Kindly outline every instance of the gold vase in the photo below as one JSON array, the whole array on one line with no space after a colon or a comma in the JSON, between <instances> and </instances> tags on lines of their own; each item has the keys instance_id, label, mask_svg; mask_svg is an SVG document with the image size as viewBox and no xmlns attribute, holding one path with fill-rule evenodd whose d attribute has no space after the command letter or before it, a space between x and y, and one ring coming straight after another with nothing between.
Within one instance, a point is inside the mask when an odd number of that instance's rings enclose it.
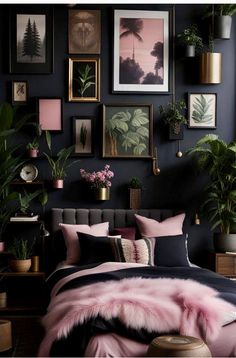
<instances>
[{"instance_id":1,"label":"gold vase","mask_svg":"<svg viewBox=\"0 0 236 358\"><path fill-rule=\"evenodd\" d=\"M217 84L221 83L221 73L222 55L221 53L217 53L205 52L207 53L202 53L200 56L200 83L203 84Z\"/></svg>"},{"instance_id":2,"label":"gold vase","mask_svg":"<svg viewBox=\"0 0 236 358\"><path fill-rule=\"evenodd\" d=\"M109 188L95 188L93 189L94 193L94 196L95 200L109 200L110 195L110 191Z\"/></svg>"}]
</instances>

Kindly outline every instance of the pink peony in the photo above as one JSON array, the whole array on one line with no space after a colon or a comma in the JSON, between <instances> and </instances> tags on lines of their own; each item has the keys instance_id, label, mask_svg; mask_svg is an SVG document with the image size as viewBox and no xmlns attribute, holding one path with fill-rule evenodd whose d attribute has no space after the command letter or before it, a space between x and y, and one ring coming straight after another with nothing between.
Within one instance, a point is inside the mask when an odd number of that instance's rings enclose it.
<instances>
[{"instance_id":1,"label":"pink peony","mask_svg":"<svg viewBox=\"0 0 236 358\"><path fill-rule=\"evenodd\" d=\"M107 180L114 177L114 171L113 173L110 169L109 171L110 165L105 165L104 169L100 171L89 173L91 172L87 172L83 169L80 169L80 173L82 178L87 182L91 183L91 187L98 188L111 187L112 184L110 180Z\"/></svg>"}]
</instances>

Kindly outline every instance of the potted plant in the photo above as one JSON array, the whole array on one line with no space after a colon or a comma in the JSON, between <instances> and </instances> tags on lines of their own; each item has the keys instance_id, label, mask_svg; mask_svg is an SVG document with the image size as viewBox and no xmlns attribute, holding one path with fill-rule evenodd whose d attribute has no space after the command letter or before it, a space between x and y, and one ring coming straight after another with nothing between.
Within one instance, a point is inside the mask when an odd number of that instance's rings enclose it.
<instances>
[{"instance_id":1,"label":"potted plant","mask_svg":"<svg viewBox=\"0 0 236 358\"><path fill-rule=\"evenodd\" d=\"M236 251L236 226L235 228L236 220L236 142L232 142L228 144L218 137L218 135L208 134L198 140L194 147L188 150L188 154L194 155L196 157L199 168L207 172L210 180L205 189L205 197L202 208L206 210L212 230L217 229L220 232L214 235L214 242L216 251L224 252L227 251Z\"/></svg>"},{"instance_id":2,"label":"potted plant","mask_svg":"<svg viewBox=\"0 0 236 358\"><path fill-rule=\"evenodd\" d=\"M22 216L32 216L33 214L29 209L30 203L34 198L38 197L41 204L45 206L45 202L47 202L47 192L43 189L39 189L34 192L27 192L24 188L23 192L18 194L19 196L19 206L20 212L16 214Z\"/></svg>"},{"instance_id":3,"label":"potted plant","mask_svg":"<svg viewBox=\"0 0 236 358\"><path fill-rule=\"evenodd\" d=\"M211 5L207 7L205 18L210 16L213 17L214 25L214 37L217 39L230 39L232 23L232 16L235 14L236 10L236 4L219 4L215 5Z\"/></svg>"},{"instance_id":4,"label":"potted plant","mask_svg":"<svg viewBox=\"0 0 236 358\"><path fill-rule=\"evenodd\" d=\"M38 139L39 138L35 137L32 142L29 142L26 147L27 151L27 153L28 157L33 158L37 157L39 152L39 144Z\"/></svg>"},{"instance_id":5,"label":"potted plant","mask_svg":"<svg viewBox=\"0 0 236 358\"><path fill-rule=\"evenodd\" d=\"M140 180L136 177L132 177L130 180L129 185L129 205L130 209L134 209L135 210L140 208L141 206L141 198L142 184Z\"/></svg>"},{"instance_id":6,"label":"potted plant","mask_svg":"<svg viewBox=\"0 0 236 358\"><path fill-rule=\"evenodd\" d=\"M31 260L32 250L35 240L30 244L28 240L24 240L19 238L14 238L14 240L8 243L7 248L9 253L13 254L13 258L9 260L9 265L10 269L14 272L28 272L31 266Z\"/></svg>"},{"instance_id":7,"label":"potted plant","mask_svg":"<svg viewBox=\"0 0 236 358\"><path fill-rule=\"evenodd\" d=\"M57 156L53 156L52 152L51 143L51 136L49 131L45 131L46 139L47 144L50 151L49 155L47 152L43 152L46 157L51 168L53 181L52 186L53 184L53 188L60 189L62 189L64 185L64 179L66 176L66 172L67 168L68 168L77 161L74 161L70 163L68 163L68 159L69 157L72 153L74 149L74 146L69 146L71 147L61 149L56 155Z\"/></svg>"},{"instance_id":8,"label":"potted plant","mask_svg":"<svg viewBox=\"0 0 236 358\"><path fill-rule=\"evenodd\" d=\"M185 29L179 34L177 36L181 45L185 46L185 56L188 57L195 57L195 54L196 50L201 49L203 46L202 38L198 35L198 30L196 25L194 24Z\"/></svg>"},{"instance_id":9,"label":"potted plant","mask_svg":"<svg viewBox=\"0 0 236 358\"><path fill-rule=\"evenodd\" d=\"M82 178L91 185L91 189L92 189L95 200L109 200L110 194L111 180L109 179L113 178L114 174L110 169L110 165L105 165L104 169L100 171L96 172L87 172L83 169L80 169L80 173Z\"/></svg>"},{"instance_id":10,"label":"potted plant","mask_svg":"<svg viewBox=\"0 0 236 358\"><path fill-rule=\"evenodd\" d=\"M178 140L183 139L183 125L187 124L187 120L183 112L186 108L186 104L184 100L174 102L170 103L168 103L165 107L161 106L159 107L161 116L162 118L169 127L169 139L172 140Z\"/></svg>"},{"instance_id":11,"label":"potted plant","mask_svg":"<svg viewBox=\"0 0 236 358\"><path fill-rule=\"evenodd\" d=\"M200 55L199 61L200 69L200 83L203 84L217 84L221 83L221 77L222 58L222 54L217 52L214 52L214 40L212 34L210 34L208 38L208 44L203 46L203 51Z\"/></svg>"}]
</instances>

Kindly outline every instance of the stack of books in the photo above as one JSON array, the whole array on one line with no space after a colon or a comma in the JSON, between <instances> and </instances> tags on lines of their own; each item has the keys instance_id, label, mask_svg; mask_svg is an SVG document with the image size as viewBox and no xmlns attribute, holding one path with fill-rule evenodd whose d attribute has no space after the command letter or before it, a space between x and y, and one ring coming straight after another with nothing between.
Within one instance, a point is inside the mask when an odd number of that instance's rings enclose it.
<instances>
[{"instance_id":1,"label":"stack of books","mask_svg":"<svg viewBox=\"0 0 236 358\"><path fill-rule=\"evenodd\" d=\"M39 215L34 215L36 214L29 212L31 213L24 213L18 212L20 213L15 213L15 216L10 218L10 221L13 222L30 221L38 221L39 217Z\"/></svg>"}]
</instances>

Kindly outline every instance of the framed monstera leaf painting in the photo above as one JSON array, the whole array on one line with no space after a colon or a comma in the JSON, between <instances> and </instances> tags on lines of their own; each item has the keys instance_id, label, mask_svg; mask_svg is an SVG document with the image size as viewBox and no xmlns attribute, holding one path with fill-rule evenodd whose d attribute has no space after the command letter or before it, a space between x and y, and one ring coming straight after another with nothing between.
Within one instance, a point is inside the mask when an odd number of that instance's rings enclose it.
<instances>
[{"instance_id":1,"label":"framed monstera leaf painting","mask_svg":"<svg viewBox=\"0 0 236 358\"><path fill-rule=\"evenodd\" d=\"M188 114L188 121L189 119L188 127L191 128L216 129L217 107L217 93L189 93L188 109L189 113Z\"/></svg>"}]
</instances>

